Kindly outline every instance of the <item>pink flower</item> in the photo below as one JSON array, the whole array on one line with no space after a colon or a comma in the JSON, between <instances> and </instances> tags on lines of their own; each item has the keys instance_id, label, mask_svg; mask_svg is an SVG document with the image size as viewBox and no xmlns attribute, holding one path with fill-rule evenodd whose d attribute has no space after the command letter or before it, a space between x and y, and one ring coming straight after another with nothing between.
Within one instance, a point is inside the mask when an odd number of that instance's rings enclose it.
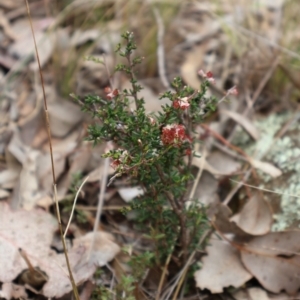
<instances>
[{"instance_id":1,"label":"pink flower","mask_svg":"<svg viewBox=\"0 0 300 300\"><path fill-rule=\"evenodd\" d=\"M119 94L118 90L116 89L112 90L110 87L106 87L104 90L105 94L106 92L106 97L110 100L112 99Z\"/></svg>"},{"instance_id":2,"label":"pink flower","mask_svg":"<svg viewBox=\"0 0 300 300\"><path fill-rule=\"evenodd\" d=\"M125 166L129 155L127 150L118 149L117 151L119 154L119 158L113 160L111 164L110 165L114 170L118 169L120 167L121 169Z\"/></svg>"},{"instance_id":3,"label":"pink flower","mask_svg":"<svg viewBox=\"0 0 300 300\"><path fill-rule=\"evenodd\" d=\"M173 107L177 109L181 109L184 110L190 106L190 103L188 101L188 97L182 97L184 98L180 98L173 101Z\"/></svg>"},{"instance_id":4,"label":"pink flower","mask_svg":"<svg viewBox=\"0 0 300 300\"><path fill-rule=\"evenodd\" d=\"M115 171L121 163L122 162L118 159L115 160L114 159L110 165Z\"/></svg>"},{"instance_id":5,"label":"pink flower","mask_svg":"<svg viewBox=\"0 0 300 300\"><path fill-rule=\"evenodd\" d=\"M228 90L226 94L229 95L233 95L237 96L238 95L238 91L236 87L237 86L234 86Z\"/></svg>"},{"instance_id":6,"label":"pink flower","mask_svg":"<svg viewBox=\"0 0 300 300\"><path fill-rule=\"evenodd\" d=\"M198 71L198 75L199 75L204 78L208 77L207 76L205 72L201 69Z\"/></svg>"},{"instance_id":7,"label":"pink flower","mask_svg":"<svg viewBox=\"0 0 300 300\"><path fill-rule=\"evenodd\" d=\"M173 125L168 125L164 127L163 126L161 138L164 145L174 145L175 147L179 147L185 141L187 137L185 132L185 128L183 125L177 124L171 124Z\"/></svg>"},{"instance_id":8,"label":"pink flower","mask_svg":"<svg viewBox=\"0 0 300 300\"><path fill-rule=\"evenodd\" d=\"M203 78L208 79L206 80L214 84L215 82L215 80L211 71L208 71L206 74L202 69L198 71L198 75L199 75Z\"/></svg>"}]
</instances>

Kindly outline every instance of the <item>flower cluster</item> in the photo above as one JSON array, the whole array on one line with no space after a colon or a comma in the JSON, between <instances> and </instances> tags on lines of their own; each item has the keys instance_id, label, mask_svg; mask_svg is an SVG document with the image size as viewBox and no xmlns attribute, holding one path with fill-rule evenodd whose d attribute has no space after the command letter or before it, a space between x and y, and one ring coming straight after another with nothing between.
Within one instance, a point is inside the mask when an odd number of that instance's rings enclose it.
<instances>
[{"instance_id":1,"label":"flower cluster","mask_svg":"<svg viewBox=\"0 0 300 300\"><path fill-rule=\"evenodd\" d=\"M179 98L173 101L173 107L177 109L181 109L184 110L188 108L190 106L189 99L188 97L182 97L184 98Z\"/></svg>"},{"instance_id":2,"label":"flower cluster","mask_svg":"<svg viewBox=\"0 0 300 300\"><path fill-rule=\"evenodd\" d=\"M105 94L106 92L106 97L110 100L119 95L119 93L117 89L112 90L110 87L106 87L104 90Z\"/></svg>"},{"instance_id":3,"label":"flower cluster","mask_svg":"<svg viewBox=\"0 0 300 300\"><path fill-rule=\"evenodd\" d=\"M176 147L180 147L184 142L191 142L191 138L187 135L186 134L185 126L180 124L171 124L173 125L168 125L164 127L163 126L162 132L161 139L164 145L172 145Z\"/></svg>"}]
</instances>

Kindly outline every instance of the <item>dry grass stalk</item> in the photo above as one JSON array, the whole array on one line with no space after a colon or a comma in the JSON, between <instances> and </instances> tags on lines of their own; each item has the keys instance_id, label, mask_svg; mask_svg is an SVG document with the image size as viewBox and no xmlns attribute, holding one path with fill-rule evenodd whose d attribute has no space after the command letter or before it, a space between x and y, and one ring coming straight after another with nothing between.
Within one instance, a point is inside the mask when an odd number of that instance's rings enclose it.
<instances>
[{"instance_id":1,"label":"dry grass stalk","mask_svg":"<svg viewBox=\"0 0 300 300\"><path fill-rule=\"evenodd\" d=\"M76 284L74 280L70 265L66 243L63 232L57 196L56 180L53 154L51 134L49 118L48 111L46 95L45 91L43 75L42 74L39 56L34 32L28 0L24 0L26 7L31 29L34 42L36 56L39 68L40 75L43 94L44 103L44 107L48 137L50 152L52 170L53 184L54 194L54 198L56 206L56 210L57 218L59 226L60 234L62 242L67 265L70 279L75 299L78 300L80 299Z\"/></svg>"}]
</instances>

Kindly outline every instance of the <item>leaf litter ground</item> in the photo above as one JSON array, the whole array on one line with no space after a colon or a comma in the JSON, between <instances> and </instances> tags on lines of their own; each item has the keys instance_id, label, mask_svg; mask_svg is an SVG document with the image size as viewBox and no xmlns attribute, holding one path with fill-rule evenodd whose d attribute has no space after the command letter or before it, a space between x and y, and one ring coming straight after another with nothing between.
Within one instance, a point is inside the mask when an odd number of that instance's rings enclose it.
<instances>
[{"instance_id":1,"label":"leaf litter ground","mask_svg":"<svg viewBox=\"0 0 300 300\"><path fill-rule=\"evenodd\" d=\"M42 94L37 82L37 62L30 60L33 56L33 46L25 10L20 3L1 0L0 4L5 13L0 13L2 46L0 58L1 72L0 150L2 156L0 178L0 221L1 266L0 280L3 284L0 296L9 300L17 290L8 286L28 266L20 253L19 248L25 253L33 267L37 266L47 274L48 280L40 292L47 297L60 297L71 291L63 256L51 248L57 227L56 221L52 215L52 194L51 169L46 140L47 136L42 117ZM98 29L71 29L59 24L64 20L70 23L72 15L49 16L40 2L31 2L35 12L33 23L39 46L47 93L58 183L59 198L62 202L75 195L69 190L76 172L91 176L83 189L79 201L86 222L84 226L79 224L79 211L76 216L75 238L70 248L70 259L77 284L91 279L97 265L102 266L114 258L121 246L135 243L139 235L127 225L129 221L117 211L140 192L139 187L131 187L126 181L120 180L112 187L107 190L104 214L107 221L101 231L94 234L90 232L95 220L94 210L97 202L101 172L100 155L104 150L102 145L95 148L83 141L86 125L91 121L64 95L73 92L83 95L91 92L101 94L108 83L107 73L103 66L81 60L84 52L75 52L88 41L94 41L94 47L85 54L100 55L106 53L109 68L113 68L115 58L112 51L118 39L122 23L117 17L106 24L109 30L100 34ZM272 210L262 194L245 189L238 195L240 200L233 199L234 187L226 179L230 176L238 176L239 181L246 180L244 162L263 173L275 178L281 175L282 169L270 161L265 161L263 157L246 157L202 128L203 144L208 154L194 160L195 169L204 170L195 189L195 197L200 202L211 206L211 217L217 233L206 248L207 255L202 258L202 268L195 273L196 286L214 293L229 293L225 288L233 286L240 290L231 294L236 299L273 299L274 295L265 292L270 291L286 298L288 294L280 295L280 291L295 295L299 287L297 278L299 273L298 248L299 231L271 233ZM255 10L245 4L239 7L250 21L250 35L243 28L243 21L236 18L234 4L215 4L203 1L180 6L165 34L165 66L168 79L180 74L188 85L198 88L200 82L197 74L199 69L210 69L216 76L216 84L212 91L220 98L227 85L237 84L241 96L232 98L230 103L222 103L217 117L212 119L208 127L231 142L237 124L245 129L244 134L255 140L261 135L244 103L254 107L255 113L282 109L282 105L270 105L273 92L268 85L278 65L273 66L274 58L265 54L269 46L256 40L252 33L258 32L268 41L277 42L278 27L272 25L282 18L284 25L286 16L280 16L284 2L269 3L263 0ZM148 100L147 110L156 112L159 108L157 93L163 91L161 77L140 82L147 86L143 93ZM242 36L240 50L224 31L224 25L229 27L238 24L232 32L236 38ZM254 276L261 286L247 288L247 282ZM132 21L132 30L142 30L144 24ZM220 199L233 207L233 217L227 206L220 208ZM74 9L84 13L91 10L87 2L86 6ZM91 236L95 234L96 246L90 253ZM125 87L129 83L123 78L116 78L121 86ZM244 39L251 43L258 43L257 47L246 46ZM289 39L300 39L291 30ZM221 22L214 14L222 10ZM118 243L104 230L114 233ZM44 30L56 26L60 27L53 31ZM69 214L65 214L62 221L67 222ZM63 90L66 86L73 86L67 92ZM77 65L72 72L68 65ZM257 23L258 15L262 21ZM141 69L139 74L147 73Z\"/></svg>"}]
</instances>

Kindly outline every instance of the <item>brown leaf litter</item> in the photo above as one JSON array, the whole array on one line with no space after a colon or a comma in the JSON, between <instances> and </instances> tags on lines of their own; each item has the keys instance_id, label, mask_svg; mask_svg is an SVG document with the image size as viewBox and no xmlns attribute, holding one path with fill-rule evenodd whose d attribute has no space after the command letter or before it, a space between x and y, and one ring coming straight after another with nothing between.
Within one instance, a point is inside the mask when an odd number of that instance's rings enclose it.
<instances>
[{"instance_id":1,"label":"brown leaf litter","mask_svg":"<svg viewBox=\"0 0 300 300\"><path fill-rule=\"evenodd\" d=\"M281 232L269 232L271 227L272 217L269 205L258 197L254 197L245 205L239 214L229 219L229 215L225 211L225 206L219 206L218 211L215 215L215 221L213 221L217 230L217 234L210 239L209 244L206 250L207 254L202 261L203 265L201 269L195 273L195 278L198 286L202 289L207 288L213 293L219 293L223 291L223 288L231 286L239 287L254 276L266 290L275 293L279 293L285 290L289 295L293 295L300 289L300 284L298 279L300 275L300 264L299 247L300 231L296 230Z\"/></svg>"},{"instance_id":2,"label":"brown leaf litter","mask_svg":"<svg viewBox=\"0 0 300 300\"><path fill-rule=\"evenodd\" d=\"M50 248L54 232L57 228L57 221L49 214L41 210L31 210L30 212L23 210L11 211L6 204L0 204L1 230L0 237L1 251L0 262L1 266L0 277L0 281L4 283L10 283L20 275L25 270L29 268L26 262L20 254L20 248L25 253L33 267L39 267L40 272L44 274L47 279L40 292L47 297L60 297L72 290L66 266L65 258L64 254L59 254ZM95 233L91 233L74 239L73 245L69 250L69 258L71 267L76 283L79 284L85 281L93 275L98 265L102 266L114 258L120 249L110 234L100 231ZM94 246L91 250L91 243L94 238Z\"/></svg>"},{"instance_id":3,"label":"brown leaf litter","mask_svg":"<svg viewBox=\"0 0 300 300\"><path fill-rule=\"evenodd\" d=\"M23 270L28 267L17 249L22 249L34 267L38 267L47 274L48 280L41 292L48 297L59 297L69 292L71 288L63 255L55 253L50 247L53 233L57 226L53 216L35 207L41 205L48 211L52 202L52 175L48 149L46 143L47 135L42 119L42 104L41 91L37 86L37 61L26 60L33 57L33 45L25 10L19 1L0 0L0 4L4 12L0 11L1 41L0 65L8 70L8 74L0 73L1 87L3 91L0 114L0 152L4 159L0 169L0 198L6 200L16 211L11 211L7 205L0 204L1 225L0 242L4 255L0 257L0 282L4 282L0 291L0 296L8 299L26 297L23 288L10 283ZM228 125L231 121L244 128L253 139L257 139L259 135L248 112L254 106L266 107L275 100L266 92L261 94L266 83L262 82L262 74L269 72L274 56L270 55L270 45L255 35L260 35L274 44L278 39L278 17L284 1L259 1L254 10L251 4L234 1L230 3L204 1L182 4L171 22L165 37L167 54L164 62L168 79L181 74L186 84L198 89L201 80L197 74L199 69L211 70L216 78L216 85L211 89L218 95L223 96L224 90L237 84L243 97L230 97L230 103L221 103L217 125L219 135L231 137L234 132ZM90 2L78 6L79 1L72 2L64 15L60 14L57 18L46 17L44 2L38 1L30 4L36 13L33 22L41 58L49 104L50 123L53 136L54 156L60 201L70 194L69 188L76 172L90 174L89 184L98 192L102 169L99 156L104 150L100 147L93 149L89 143L81 142L86 133L86 123L90 121L79 111L78 107L61 96L62 86L72 85L73 91L81 95L92 93L101 94L104 87L108 85L115 61L112 51L119 38L121 11L117 19L107 23L110 33L95 29L65 28L62 24L76 12L82 14L92 11ZM197 286L218 294L228 286L240 287L251 278L255 277L265 289L277 293L283 290L294 295L299 287L298 231L271 233L272 213L268 204L260 195L249 196L245 205L232 217L228 206L212 207L222 199L220 179L245 172L239 156L234 157L230 151L211 151L213 144L211 135L205 142L205 146L209 151L208 155L192 160L200 175L193 197L200 203L211 206L210 211L216 210L212 219L218 233L209 244L202 269L195 274ZM94 234L90 233L75 239L69 253L75 280L78 284L89 279L95 271L95 265L103 266L115 256L119 249L110 234L101 231ZM116 190L124 201L130 201L141 192L140 187L132 187L120 180L111 194L107 192L106 200L117 201L111 198ZM276 299L261 288L245 288L234 294L235 299ZM281 170L260 158L247 158L251 166L274 177L281 176ZM148 99L147 110L156 112L163 102L157 100L158 83L154 80L151 88L145 88L143 96ZM90 41L96 45L80 56L93 54L100 59L105 55L109 73L103 65L78 59L78 49ZM112 220L113 225L124 234L129 228ZM15 70L26 77L11 83ZM299 41L299 37L290 33L281 38ZM125 86L129 83L117 77L113 84ZM68 66L76 63L76 69L69 79ZM85 205L95 205L95 192L94 197L85 199ZM243 26L247 23L251 29L247 33ZM89 250L91 243L96 243L93 251ZM94 4L100 8L100 0ZM228 35L223 32L233 29ZM141 67L140 74L146 72ZM25 207L28 211L16 208Z\"/></svg>"}]
</instances>

